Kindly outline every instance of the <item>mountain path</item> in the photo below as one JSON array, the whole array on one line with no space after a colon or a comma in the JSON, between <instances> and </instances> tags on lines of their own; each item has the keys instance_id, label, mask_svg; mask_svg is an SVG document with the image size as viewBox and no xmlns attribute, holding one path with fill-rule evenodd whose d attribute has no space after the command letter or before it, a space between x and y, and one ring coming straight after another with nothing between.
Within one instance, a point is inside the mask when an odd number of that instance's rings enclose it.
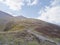
<instances>
[{"instance_id":1,"label":"mountain path","mask_svg":"<svg viewBox=\"0 0 60 45\"><path fill-rule=\"evenodd\" d=\"M56 42L53 40L43 36L38 34L37 33L32 31L33 30L27 30L27 32L32 34L36 36L39 40L46 41L50 41L48 42L55 43L56 45L60 45L60 43Z\"/></svg>"}]
</instances>

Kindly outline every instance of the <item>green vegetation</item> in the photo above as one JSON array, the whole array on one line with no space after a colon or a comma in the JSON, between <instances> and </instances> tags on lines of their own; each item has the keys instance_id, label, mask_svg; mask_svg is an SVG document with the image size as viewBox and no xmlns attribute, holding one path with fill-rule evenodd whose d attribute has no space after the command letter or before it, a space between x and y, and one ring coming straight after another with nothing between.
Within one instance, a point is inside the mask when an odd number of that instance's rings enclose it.
<instances>
[{"instance_id":1,"label":"green vegetation","mask_svg":"<svg viewBox=\"0 0 60 45\"><path fill-rule=\"evenodd\" d=\"M3 33L3 34L0 33L0 45L5 45L6 44L6 45L25 45L26 44L26 45L39 45L38 41L34 39L34 40L28 40L28 38L27 38L28 36L34 36L27 33L26 34L24 32L21 32L20 34L18 34L18 32L17 32L14 34L14 32L13 33ZM25 35L23 36L22 33L24 33ZM20 35L20 37L18 35ZM33 39L32 37L31 39ZM29 35L27 36L27 35ZM24 36L26 36L24 37ZM26 38L25 37L26 37Z\"/></svg>"},{"instance_id":2,"label":"green vegetation","mask_svg":"<svg viewBox=\"0 0 60 45\"><path fill-rule=\"evenodd\" d=\"M40 21L39 20L35 20L35 19L25 19L23 20L23 19L20 20L20 19L19 20L9 21L9 22L7 22L6 24L0 24L0 45L49 45L49 44L52 45L52 44L50 44L50 42L44 41L43 42L41 41L40 43L37 37L37 39L35 35L28 33L26 30L32 30L32 32L34 32L40 35L39 35L46 36L46 35L43 35L43 33L41 32L36 31L37 29L35 30L35 28L39 27L40 28L43 27L47 25L48 26L48 24L46 22ZM60 39L59 38L55 38L54 40L52 37L51 39L53 39L54 41L60 42ZM48 29L49 30L50 28ZM47 28L46 29L47 29ZM45 30L45 29L44 29ZM48 37L48 36L47 37ZM49 38L50 38L50 37ZM56 40L55 39L56 39Z\"/></svg>"}]
</instances>

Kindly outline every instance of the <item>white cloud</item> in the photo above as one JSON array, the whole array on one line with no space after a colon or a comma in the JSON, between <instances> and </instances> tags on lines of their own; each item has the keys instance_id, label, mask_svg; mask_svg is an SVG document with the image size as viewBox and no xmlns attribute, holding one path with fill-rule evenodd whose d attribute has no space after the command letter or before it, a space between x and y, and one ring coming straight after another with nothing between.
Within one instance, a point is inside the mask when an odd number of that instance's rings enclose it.
<instances>
[{"instance_id":1,"label":"white cloud","mask_svg":"<svg viewBox=\"0 0 60 45\"><path fill-rule=\"evenodd\" d=\"M42 10L39 12L41 15L41 16L37 18L48 22L49 22L60 25L60 5L58 4L59 0L55 0L51 5L53 6L51 7L46 7L46 10L45 8L46 11Z\"/></svg>"},{"instance_id":2,"label":"white cloud","mask_svg":"<svg viewBox=\"0 0 60 45\"><path fill-rule=\"evenodd\" d=\"M22 9L20 8L24 5L23 0L0 0L0 2L1 2L7 5L7 7L8 5L10 9L17 10Z\"/></svg>"},{"instance_id":3,"label":"white cloud","mask_svg":"<svg viewBox=\"0 0 60 45\"><path fill-rule=\"evenodd\" d=\"M26 5L32 6L37 4L37 0L0 0L0 2L1 2L7 5L10 9L15 10L23 9L22 8L22 6L24 6L26 1L27 4ZM32 3L32 1L33 1L33 2Z\"/></svg>"},{"instance_id":4,"label":"white cloud","mask_svg":"<svg viewBox=\"0 0 60 45\"><path fill-rule=\"evenodd\" d=\"M37 4L38 2L38 0L25 0L27 1L27 5L32 6Z\"/></svg>"},{"instance_id":5,"label":"white cloud","mask_svg":"<svg viewBox=\"0 0 60 45\"><path fill-rule=\"evenodd\" d=\"M56 6L60 5L60 0L54 0L54 2L50 5L54 6Z\"/></svg>"}]
</instances>

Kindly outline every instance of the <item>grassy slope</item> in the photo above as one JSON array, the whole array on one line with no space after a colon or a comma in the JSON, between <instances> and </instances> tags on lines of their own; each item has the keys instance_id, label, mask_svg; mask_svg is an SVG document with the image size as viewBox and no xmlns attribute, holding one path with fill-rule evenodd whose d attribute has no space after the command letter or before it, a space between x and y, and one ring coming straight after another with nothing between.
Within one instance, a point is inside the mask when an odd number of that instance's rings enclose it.
<instances>
[{"instance_id":1,"label":"grassy slope","mask_svg":"<svg viewBox=\"0 0 60 45\"><path fill-rule=\"evenodd\" d=\"M33 28L31 27L32 24L31 24L31 22L28 21L25 21L25 20L24 21L9 22L5 25L5 29L4 30L0 32L0 45L25 45L26 44L26 45L39 45L38 41L35 39L35 37L32 35L27 33L27 32L24 32L25 29L27 29L27 28ZM30 37L30 36L33 36L33 38ZM31 38L30 40L27 39ZM31 25L30 24L31 24ZM3 26L3 25L2 25ZM1 29L1 28L0 28ZM21 34L22 33L22 34ZM33 39L34 38L34 39Z\"/></svg>"},{"instance_id":2,"label":"grassy slope","mask_svg":"<svg viewBox=\"0 0 60 45\"><path fill-rule=\"evenodd\" d=\"M50 25L47 24L50 24L43 21L32 19L25 19L23 20L15 20L15 22L10 23L12 22L8 22L6 26L5 25L5 30L2 31L4 32L0 32L0 41L1 45L6 45L4 44L11 45L25 45L23 44L30 45L40 45L38 41L34 36L24 31L24 30L29 29L37 32L39 31L35 31L39 29L35 29L38 27L39 28L45 27ZM58 40L58 38L55 38L56 39L53 38L51 39L55 39L53 40L57 39L56 40L57 41L59 42L60 40ZM43 32L41 33L43 34L45 34ZM27 39L31 38L30 40ZM44 45L43 42L42 45ZM30 37L32 36L33 38ZM42 32L38 32L40 33ZM46 35L44 35L44 36L45 36ZM50 37L49 36L49 38L50 38ZM47 43L47 45L48 45L48 44Z\"/></svg>"}]
</instances>

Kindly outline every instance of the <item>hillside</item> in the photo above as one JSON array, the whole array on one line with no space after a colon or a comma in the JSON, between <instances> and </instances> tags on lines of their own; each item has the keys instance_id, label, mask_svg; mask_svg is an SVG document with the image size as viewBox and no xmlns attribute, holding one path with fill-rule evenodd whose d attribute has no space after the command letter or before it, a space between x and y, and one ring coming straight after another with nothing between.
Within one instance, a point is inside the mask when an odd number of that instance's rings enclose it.
<instances>
[{"instance_id":1,"label":"hillside","mask_svg":"<svg viewBox=\"0 0 60 45\"><path fill-rule=\"evenodd\" d=\"M13 16L12 16L9 14L2 11L0 11L0 31L3 31L5 27L5 26L8 22L13 21Z\"/></svg>"},{"instance_id":2,"label":"hillside","mask_svg":"<svg viewBox=\"0 0 60 45\"><path fill-rule=\"evenodd\" d=\"M28 18L22 16L16 17L14 17L4 12L0 11L0 16L1 14L0 21L0 45L60 45L60 26L46 22L45 22L41 20L36 19Z\"/></svg>"}]
</instances>

